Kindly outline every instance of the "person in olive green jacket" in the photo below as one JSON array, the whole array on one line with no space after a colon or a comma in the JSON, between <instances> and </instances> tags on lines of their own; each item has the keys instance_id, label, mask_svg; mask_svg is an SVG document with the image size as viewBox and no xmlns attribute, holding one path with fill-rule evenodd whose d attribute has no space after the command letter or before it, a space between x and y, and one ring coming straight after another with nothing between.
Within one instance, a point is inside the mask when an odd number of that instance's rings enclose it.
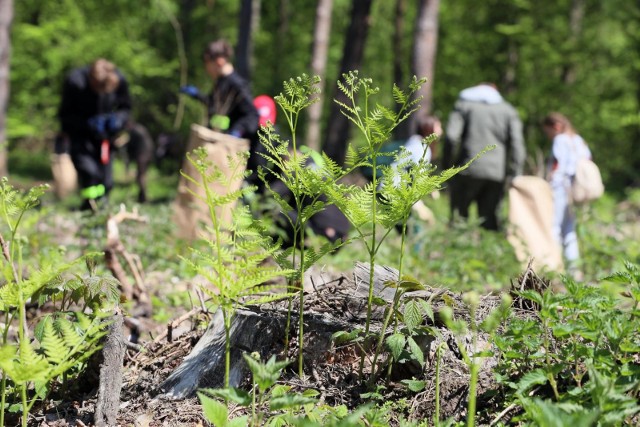
<instances>
[{"instance_id":1,"label":"person in olive green jacket","mask_svg":"<svg viewBox=\"0 0 640 427\"><path fill-rule=\"evenodd\" d=\"M514 177L521 174L526 155L521 121L515 108L504 99L493 84L484 83L465 89L461 92L446 126L443 162L445 167L462 166L489 145L495 145L494 149L484 154L453 179L450 190L451 213L453 219L456 214L464 218L468 218L470 205L475 202L478 208L478 214L485 229L500 230L499 209L508 183Z\"/></svg>"}]
</instances>

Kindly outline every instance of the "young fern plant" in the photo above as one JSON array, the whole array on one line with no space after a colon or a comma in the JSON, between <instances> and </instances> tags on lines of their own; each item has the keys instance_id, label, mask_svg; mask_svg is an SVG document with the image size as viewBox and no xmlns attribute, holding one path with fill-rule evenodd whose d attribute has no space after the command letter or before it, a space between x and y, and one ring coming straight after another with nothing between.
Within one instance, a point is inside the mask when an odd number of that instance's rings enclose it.
<instances>
[{"instance_id":1,"label":"young fern plant","mask_svg":"<svg viewBox=\"0 0 640 427\"><path fill-rule=\"evenodd\" d=\"M306 247L306 234L307 224L311 218L325 208L326 202L321 198L336 176L342 176L343 170L326 156L322 156L322 161L317 161L307 152L302 152L296 138L297 126L301 112L317 101L319 77L310 77L304 74L299 77L284 82L284 92L276 96L275 100L283 112L292 136L291 141L282 140L272 126L263 127L259 136L266 152L264 156L272 166L260 169L259 174L293 230L293 239L292 246L279 253L276 259L281 266L296 271L289 279L289 291L298 293L298 339L299 343L298 374L303 377L304 294L303 285L304 273L323 256L332 251L342 243L333 244L328 242L318 248ZM286 187L291 195L290 199L285 198L271 188L269 174ZM285 346L288 350L288 337L293 300L290 300L286 327Z\"/></svg>"},{"instance_id":2,"label":"young fern plant","mask_svg":"<svg viewBox=\"0 0 640 427\"><path fill-rule=\"evenodd\" d=\"M394 226L401 225L401 242L398 265L398 282L388 284L395 288L394 298L391 306L386 310L380 335L374 353L372 365L375 371L377 364L377 360L383 349L385 333L392 321L394 326L390 338L398 337L399 321L403 321L409 330L413 330L412 320L422 316L419 303L414 300L410 300L405 307L405 316L401 314L399 308L402 294L409 291L424 289L424 285L414 278L404 275L404 258L406 250L405 245L407 234L407 226L413 206L427 195L442 188L443 184L455 175L469 166L473 161L486 152L490 147L480 153L465 165L444 170L439 174L434 173L436 168L425 160L426 151L429 144L436 139L437 135L431 135L424 138L424 151L421 159L417 163L410 161L405 150L401 150L396 156L397 167L381 166L383 179L379 192L378 217L382 226L387 234ZM373 375L369 378L374 381L377 375ZM391 364L389 364L389 376L391 373Z\"/></svg>"},{"instance_id":3,"label":"young fern plant","mask_svg":"<svg viewBox=\"0 0 640 427\"><path fill-rule=\"evenodd\" d=\"M387 222L380 208L379 185L377 174L378 163L377 159L382 155L383 146L391 137L396 126L418 109L420 98L411 99L425 81L413 78L407 94L394 85L393 96L399 107L397 112L380 105L373 105L372 97L379 92L379 88L375 87L371 79L360 77L356 70L343 75L344 81L338 81L338 87L347 96L348 104L336 100L342 109L342 113L358 128L365 138L366 145L356 150L352 145L348 147L345 165L348 172L362 166L370 166L374 172L372 182L362 188L354 185L339 184L335 182L328 192L328 197L345 215L351 223L357 234L357 238L363 242L368 254L370 271L366 321L364 334L366 339L369 335L373 298L373 277L376 254L384 240L395 225L395 220L379 237L378 226ZM360 376L364 363L364 352L360 364Z\"/></svg>"},{"instance_id":4,"label":"young fern plant","mask_svg":"<svg viewBox=\"0 0 640 427\"><path fill-rule=\"evenodd\" d=\"M260 222L253 219L247 206L238 207L234 209L231 223L224 223L220 218L220 209L242 197L246 193L254 190L250 187L244 187L221 195L211 189L212 182L220 182L230 189L230 183L243 177L245 159L242 155L229 159L232 173L228 176L206 159L207 154L204 148L200 148L187 155L188 160L193 164L200 176L199 178L183 175L195 185L203 190L204 197L190 190L194 196L205 202L209 210L211 224L201 236L209 252L191 248L194 260L183 258L195 273L202 275L208 282L210 286L203 286L203 290L211 299L213 304L219 308L222 314L225 332L225 387L229 387L230 363L230 333L233 318L238 309L251 304L258 304L281 299L286 296L279 285L268 283L277 278L293 274L289 270L267 266L263 263L277 252L280 247L273 242Z\"/></svg>"},{"instance_id":5,"label":"young fern plant","mask_svg":"<svg viewBox=\"0 0 640 427\"><path fill-rule=\"evenodd\" d=\"M0 242L4 262L2 270L4 283L0 289L0 311L5 315L0 352L0 367L2 374L0 397L0 425L4 425L8 391L15 390L17 403L11 406L22 412L22 425L26 427L29 412L38 399L44 399L50 391L53 381L69 373L85 361L100 348L100 340L106 332L107 323L104 319L119 299L117 281L108 278L102 279L90 267L89 278L75 274L69 279L68 271L84 259L89 267L96 265L91 255L69 263L63 261L61 252L49 252L47 258L38 260L38 269L25 276L26 262L24 258L28 239L19 232L21 223L28 211L37 206L47 186L34 187L25 195L15 190L4 177L0 184ZM26 303L35 303L42 305L51 300L57 310L40 321L33 332L29 330L26 317ZM14 324L18 333L9 333Z\"/></svg>"},{"instance_id":6,"label":"young fern plant","mask_svg":"<svg viewBox=\"0 0 640 427\"><path fill-rule=\"evenodd\" d=\"M391 231L400 223L406 232L406 224L414 204L430 193L441 188L442 184L468 165L443 171L438 175L433 175L434 168L424 160L412 165L406 170L402 168L394 169L382 167L384 185L380 185L378 174L378 158L383 155L384 145L391 139L393 130L403 121L418 109L421 98L414 96L426 81L414 77L406 92L394 85L393 96L398 108L394 110L374 103L373 98L380 90L373 85L372 79L360 77L356 70L342 76L345 80L337 84L347 98L349 103L337 102L342 108L342 113L358 128L365 138L366 145L357 149L349 145L345 168L347 173L361 166L371 167L374 172L372 182L363 187L339 183L332 179L333 185L327 189L327 196L345 215L351 223L357 234L357 238L363 242L368 254L370 271L368 289L367 312L364 335L365 339L369 337L372 307L374 299L374 270L376 255ZM390 309L386 317L382 335L396 309ZM376 361L383 343L380 335L374 357ZM403 166L409 166L405 155L401 155ZM401 269L405 232L402 232L403 244L400 260ZM364 352L360 362L360 376L364 363ZM428 144L431 139L427 138L424 144Z\"/></svg>"}]
</instances>

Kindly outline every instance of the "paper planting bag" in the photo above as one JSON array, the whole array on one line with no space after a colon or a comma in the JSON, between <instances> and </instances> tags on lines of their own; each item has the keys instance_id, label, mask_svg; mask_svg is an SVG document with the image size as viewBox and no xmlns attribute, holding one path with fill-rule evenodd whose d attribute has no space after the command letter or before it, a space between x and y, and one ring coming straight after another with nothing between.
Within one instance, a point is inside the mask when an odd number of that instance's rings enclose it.
<instances>
[{"instance_id":1,"label":"paper planting bag","mask_svg":"<svg viewBox=\"0 0 640 427\"><path fill-rule=\"evenodd\" d=\"M206 203L193 195L189 190L193 191L200 196L204 197L205 193L203 188L197 186L181 175L179 182L177 195L174 205L174 222L178 236L188 240L192 240L205 230L203 224L212 225L209 209ZM237 138L229 135L217 132L196 124L192 124L190 136L187 148L187 154L199 147L205 147L207 154L207 160L211 162L221 170L229 178L232 174L228 158L236 158L240 152L249 150L249 140ZM216 193L223 195L240 188L243 180L241 175L237 174L238 178L230 183L229 188L218 182L210 183L209 188ZM220 220L224 223L230 223L236 202L235 201L224 206L217 208L216 212ZM193 164L185 157L182 167L182 172L201 182L201 176ZM246 162L240 172L244 172Z\"/></svg>"}]
</instances>

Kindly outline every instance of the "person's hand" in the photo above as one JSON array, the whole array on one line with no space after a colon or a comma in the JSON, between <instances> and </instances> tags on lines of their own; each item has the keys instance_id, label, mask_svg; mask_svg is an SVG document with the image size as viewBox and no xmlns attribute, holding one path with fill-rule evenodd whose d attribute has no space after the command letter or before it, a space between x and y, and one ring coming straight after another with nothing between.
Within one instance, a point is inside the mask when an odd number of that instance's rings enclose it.
<instances>
[{"instance_id":1,"label":"person's hand","mask_svg":"<svg viewBox=\"0 0 640 427\"><path fill-rule=\"evenodd\" d=\"M115 135L123 129L125 124L122 116L116 113L111 113L106 115L105 124L106 131L111 135Z\"/></svg>"},{"instance_id":2,"label":"person's hand","mask_svg":"<svg viewBox=\"0 0 640 427\"><path fill-rule=\"evenodd\" d=\"M197 98L200 97L200 92L198 88L196 86L192 85L186 85L179 88L180 93L183 93L193 98Z\"/></svg>"},{"instance_id":3,"label":"person's hand","mask_svg":"<svg viewBox=\"0 0 640 427\"><path fill-rule=\"evenodd\" d=\"M92 117L88 120L88 125L94 137L98 139L103 139L107 131L106 127L107 119L107 115L103 114L99 114Z\"/></svg>"}]
</instances>

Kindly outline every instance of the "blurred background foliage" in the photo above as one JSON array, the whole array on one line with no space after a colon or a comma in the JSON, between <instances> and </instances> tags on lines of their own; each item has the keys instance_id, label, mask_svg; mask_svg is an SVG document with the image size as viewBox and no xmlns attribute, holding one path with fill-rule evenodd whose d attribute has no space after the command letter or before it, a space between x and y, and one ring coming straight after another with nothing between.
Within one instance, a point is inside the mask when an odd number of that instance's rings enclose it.
<instances>
[{"instance_id":1,"label":"blurred background foliage","mask_svg":"<svg viewBox=\"0 0 640 427\"><path fill-rule=\"evenodd\" d=\"M547 154L550 144L543 136L538 123L550 110L566 113L589 143L609 189L618 195L639 183L640 152L634 146L640 139L640 3L627 0L539 0L441 1L435 75L427 76L433 88L433 112L445 121L460 90L483 81L495 82L508 100L517 107L524 121L528 148L533 159L538 149ZM23 148L46 155L58 126L56 117L63 74L98 57L108 57L121 68L129 80L135 101L135 117L155 134L171 131L186 136L189 123L201 121L202 106L187 99L185 115L179 127L174 128L180 82L180 60L173 20L179 22L188 62L188 82L208 91L210 84L201 64L201 51L207 42L223 36L236 44L239 34L239 0L155 0L125 1L22 0L14 2L14 19L11 33L10 94L7 128L10 152ZM251 78L254 95L280 93L283 80L309 71L316 3L297 0L253 1L261 7L252 40ZM401 55L406 84L409 76L417 1L373 1L368 39L361 74L372 77L390 101L394 58ZM351 0L334 0L325 92L324 128L330 101L334 98L345 34L350 18ZM404 2L405 11L400 51L393 47L394 23L397 2Z\"/></svg>"}]
</instances>

